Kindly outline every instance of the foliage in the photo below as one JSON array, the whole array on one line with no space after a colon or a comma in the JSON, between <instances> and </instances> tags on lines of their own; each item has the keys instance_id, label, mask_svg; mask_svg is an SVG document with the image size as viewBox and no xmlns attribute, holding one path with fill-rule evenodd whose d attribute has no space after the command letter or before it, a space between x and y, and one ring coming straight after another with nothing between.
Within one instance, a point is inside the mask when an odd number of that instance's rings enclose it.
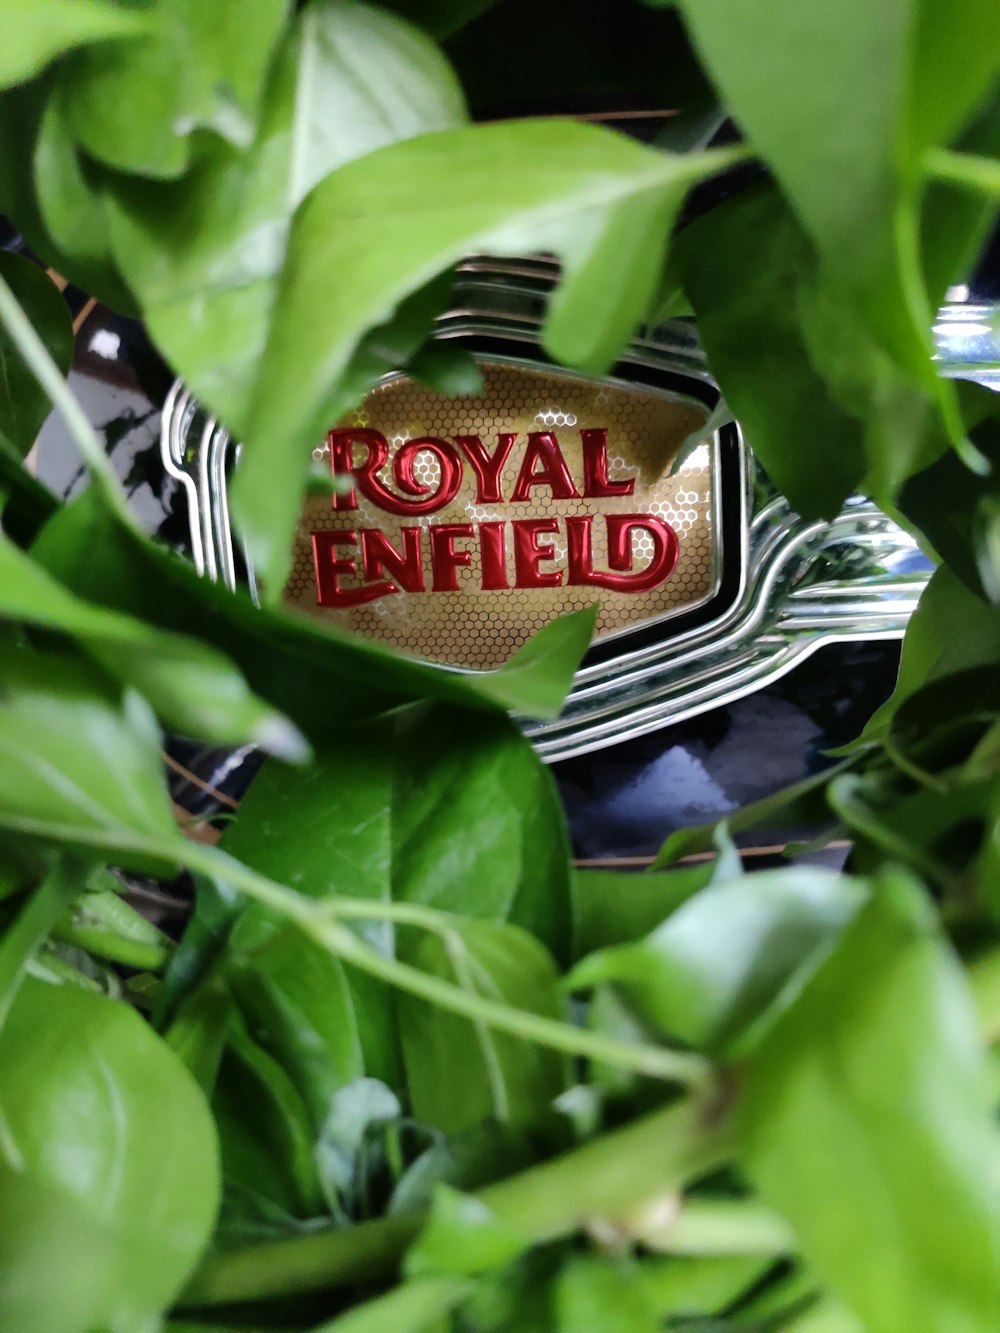
<instances>
[{"instance_id":1,"label":"foliage","mask_svg":"<svg viewBox=\"0 0 1000 1333\"><path fill-rule=\"evenodd\" d=\"M989 1L883 0L624 3L610 7L480 0L95 3L0 4L0 205L48 266L123 310L141 311L161 351L246 445L233 505L272 599L281 587L310 439L389 368L447 381L453 367L425 351L453 266L468 250L556 253L563 270L543 336L555 359L600 374L643 320L682 293L695 312L712 366L772 478L806 517L830 516L858 488L901 516L943 560L911 625L896 692L839 766L734 818L741 828L793 807L854 844L845 874L793 868L744 877L725 830L691 829L669 840L652 875L570 874L566 829L548 775L505 711L554 716L590 637L588 614L553 624L500 671L468 677L407 660L212 586L138 531L94 432L68 392L69 317L40 271L4 255L0 269L0 1326L39 1333L264 1328L366 1333L632 1329L976 1331L997 1327L1000 1294L996 1051L1000 1033L1000 593L995 399L936 376L929 323L948 283L964 278L1000 201L1000 9ZM253 743L272 754L217 849L182 836L170 809L160 756L161 727L220 743ZM684 113L661 144L558 118L504 119L503 94L525 97L544 75L533 109L641 78L644 96L677 99ZM92 475L88 491L62 506L21 466L51 400L62 413ZM184 866L197 876L197 907L177 943L130 909L110 868L167 876ZM700 126L718 124L713 87L744 136L727 148L699 148ZM752 180L703 209L698 187L737 167ZM688 850L716 847L710 863L670 869Z\"/></svg>"}]
</instances>

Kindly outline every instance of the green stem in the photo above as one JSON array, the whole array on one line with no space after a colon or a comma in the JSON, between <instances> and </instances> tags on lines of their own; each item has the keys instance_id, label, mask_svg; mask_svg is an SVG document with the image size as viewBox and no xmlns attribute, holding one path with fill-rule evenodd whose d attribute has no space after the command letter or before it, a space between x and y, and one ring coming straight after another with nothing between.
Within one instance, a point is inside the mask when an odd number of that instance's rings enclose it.
<instances>
[{"instance_id":1,"label":"green stem","mask_svg":"<svg viewBox=\"0 0 1000 1333\"><path fill-rule=\"evenodd\" d=\"M780 1216L753 1199L708 1199L695 1198L685 1201L679 1213L660 1222L654 1214L633 1220L629 1235L656 1252L691 1256L734 1255L780 1256L794 1252L796 1247L792 1231Z\"/></svg>"},{"instance_id":2,"label":"green stem","mask_svg":"<svg viewBox=\"0 0 1000 1333\"><path fill-rule=\"evenodd\" d=\"M68 905L85 887L85 871L81 864L70 858L60 858L47 876L31 895L0 941L0 1030L4 1024L25 973L25 967L33 958Z\"/></svg>"},{"instance_id":3,"label":"green stem","mask_svg":"<svg viewBox=\"0 0 1000 1333\"><path fill-rule=\"evenodd\" d=\"M681 1100L606 1134L570 1152L477 1192L477 1196L499 1218L524 1232L526 1245L545 1242L577 1231L587 1220L599 1217L615 1220L722 1164L730 1156L732 1128L723 1106L701 1095ZM422 1226L423 1215L393 1217L246 1247L211 1256L195 1276L181 1300L184 1307L193 1308L291 1295L391 1277L397 1272L401 1257Z\"/></svg>"},{"instance_id":4,"label":"green stem","mask_svg":"<svg viewBox=\"0 0 1000 1333\"><path fill-rule=\"evenodd\" d=\"M924 163L927 173L937 179L961 186L993 198L1000 197L1000 164L997 160L970 154L953 152L945 149L931 149L925 156Z\"/></svg>"},{"instance_id":5,"label":"green stem","mask_svg":"<svg viewBox=\"0 0 1000 1333\"><path fill-rule=\"evenodd\" d=\"M113 509L131 526L135 524L117 476L100 440L24 310L6 281L0 275L0 319L35 378L63 419L90 471Z\"/></svg>"},{"instance_id":6,"label":"green stem","mask_svg":"<svg viewBox=\"0 0 1000 1333\"><path fill-rule=\"evenodd\" d=\"M188 865L217 878L280 912L325 950L390 984L418 996L443 1009L516 1036L562 1052L693 1088L710 1086L714 1076L713 1065L702 1056L651 1045L624 1042L528 1011L513 1008L455 985L376 951L340 922L330 918L337 913L337 899L328 899L319 904L254 872L217 849L193 843L186 857ZM351 899L350 906L356 916L361 904Z\"/></svg>"}]
</instances>

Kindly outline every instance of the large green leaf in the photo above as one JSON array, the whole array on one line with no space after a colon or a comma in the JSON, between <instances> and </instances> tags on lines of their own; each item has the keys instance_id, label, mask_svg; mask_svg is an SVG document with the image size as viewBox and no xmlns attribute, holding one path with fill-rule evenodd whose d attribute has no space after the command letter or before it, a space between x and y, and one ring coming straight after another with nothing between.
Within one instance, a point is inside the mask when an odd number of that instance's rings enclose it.
<instances>
[{"instance_id":1,"label":"large green leaf","mask_svg":"<svg viewBox=\"0 0 1000 1333\"><path fill-rule=\"evenodd\" d=\"M30 318L37 332L63 374L68 374L73 354L73 336L70 312L62 295L44 271L29 260L8 253L0 253L0 274ZM40 386L4 327L0 325L0 431L24 456L28 453L51 410L51 404L47 394Z\"/></svg>"},{"instance_id":2,"label":"large green leaf","mask_svg":"<svg viewBox=\"0 0 1000 1333\"><path fill-rule=\"evenodd\" d=\"M551 1050L496 1031L483 1024L455 1017L418 998L401 992L396 1001L411 1104L417 1117L448 1133L456 1133L490 1119L505 1123L529 1125L543 1118L556 1097L566 1088L568 1071L564 1057ZM440 934L424 934L402 949L408 962L469 992L552 1018L563 1017L555 966L544 948L522 929L497 922L456 919ZM456 1070L462 1071L459 1089L454 1082Z\"/></svg>"},{"instance_id":3,"label":"large green leaf","mask_svg":"<svg viewBox=\"0 0 1000 1333\"><path fill-rule=\"evenodd\" d=\"M208 1107L186 1069L129 1006L68 986L53 986L29 979L24 985L0 1036L0 1107L3 1113L5 1157L17 1173L38 1183L37 1208L46 1210L53 1190L64 1191L84 1210L97 1240L106 1239L110 1254L95 1245L94 1256L105 1276L99 1311L69 1326L75 1329L107 1324L130 1328L161 1312L177 1294L209 1239L218 1201L217 1143ZM73 1252L52 1256L51 1295L61 1292L60 1268L65 1264L70 1282L77 1283ZM40 1226L45 1211L21 1218L26 1227Z\"/></svg>"},{"instance_id":4,"label":"large green leaf","mask_svg":"<svg viewBox=\"0 0 1000 1333\"><path fill-rule=\"evenodd\" d=\"M160 737L148 707L133 690L123 691L99 670L68 654L2 643L0 655L0 825L24 835L58 840L71 846L108 849L122 864L169 869L179 838L168 801L160 757Z\"/></svg>"},{"instance_id":5,"label":"large green leaf","mask_svg":"<svg viewBox=\"0 0 1000 1333\"><path fill-rule=\"evenodd\" d=\"M39 560L67 586L86 599L146 620L160 628L199 638L218 647L240 668L252 690L293 720L309 738L333 734L401 703L431 697L485 712L500 706L536 716L556 716L592 634L594 612L584 611L565 616L542 630L499 670L479 673L456 672L411 660L372 642L277 611L257 608L246 594L232 592L199 576L189 564L122 525L90 490L52 518L33 549Z\"/></svg>"},{"instance_id":6,"label":"large green leaf","mask_svg":"<svg viewBox=\"0 0 1000 1333\"><path fill-rule=\"evenodd\" d=\"M929 308L916 260L916 217L922 153L928 146L950 140L981 99L1000 63L1000 13L986 0L972 0L944 14L934 0L886 0L874 8L863 0L845 0L835 7L817 0L747 0L735 8L725 0L692 0L684 6L685 17L727 103L770 165L820 252L824 268L841 291L850 293L877 338L927 384L930 380ZM960 66L970 77L953 77Z\"/></svg>"},{"instance_id":7,"label":"large green leaf","mask_svg":"<svg viewBox=\"0 0 1000 1333\"><path fill-rule=\"evenodd\" d=\"M310 1333L421 1333L441 1328L443 1320L467 1292L467 1283L451 1278L425 1278L409 1281L387 1293L364 1303L333 1320L316 1327Z\"/></svg>"},{"instance_id":8,"label":"large green leaf","mask_svg":"<svg viewBox=\"0 0 1000 1333\"><path fill-rule=\"evenodd\" d=\"M568 847L564 818L550 774L513 723L500 716L482 716L471 727L463 713L438 707L406 710L393 718L348 729L325 745L313 766L296 769L269 762L254 782L222 841L226 849L264 874L314 897L334 895L415 903L486 920L510 921L531 931L553 949L564 949L570 922ZM390 949L391 933L384 924L367 928L371 942Z\"/></svg>"},{"instance_id":9,"label":"large green leaf","mask_svg":"<svg viewBox=\"0 0 1000 1333\"><path fill-rule=\"evenodd\" d=\"M373 7L336 0L314 0L301 13L281 48L267 85L259 133L243 153L223 146L197 164L181 186L109 182L107 198L117 259L137 293L153 336L194 390L237 432L245 427L252 388L259 371L293 213L315 184L339 165L399 139L463 123L462 95L447 63L430 40L404 22Z\"/></svg>"},{"instance_id":10,"label":"large green leaf","mask_svg":"<svg viewBox=\"0 0 1000 1333\"><path fill-rule=\"evenodd\" d=\"M627 1328L632 1333L654 1333L663 1326L661 1318L634 1262L627 1259L615 1261L580 1256L570 1260L559 1277L554 1292L559 1333L612 1333Z\"/></svg>"},{"instance_id":11,"label":"large green leaf","mask_svg":"<svg viewBox=\"0 0 1000 1333\"><path fill-rule=\"evenodd\" d=\"M735 882L712 885L685 902L645 939L594 953L576 965L568 980L575 987L588 987L611 981L620 986L636 1010L662 1033L700 1049L727 1050L746 1042L748 1032L770 1021L824 958L864 899L863 887L849 879L808 867L746 875Z\"/></svg>"},{"instance_id":12,"label":"large green leaf","mask_svg":"<svg viewBox=\"0 0 1000 1333\"><path fill-rule=\"evenodd\" d=\"M33 1333L79 1333L80 1328L96 1326L106 1311L109 1291L115 1284L118 1262L112 1238L103 1228L95 1227L91 1213L72 1194L30 1174L16 1170L0 1161L0 1272L5 1276L0 1286L0 1327L29 1330Z\"/></svg>"},{"instance_id":13,"label":"large green leaf","mask_svg":"<svg viewBox=\"0 0 1000 1333\"><path fill-rule=\"evenodd\" d=\"M120 170L158 177L177 177L187 168L192 156L192 135L199 130L210 130L236 144L247 145L252 140L264 79L286 21L287 0L218 0L209 6L196 0L160 0L154 9L155 28L149 36L126 45L106 44L80 53L61 70L60 84L75 133L90 153Z\"/></svg>"},{"instance_id":14,"label":"large green leaf","mask_svg":"<svg viewBox=\"0 0 1000 1333\"><path fill-rule=\"evenodd\" d=\"M752 1059L742 1101L742 1162L763 1195L790 1220L807 1260L872 1333L978 1333L996 1322L998 1212L994 1168L998 1146L987 1079L970 1002L959 967L939 936L931 906L905 874L889 871L873 884L872 896L828 960L774 1028Z\"/></svg>"},{"instance_id":15,"label":"large green leaf","mask_svg":"<svg viewBox=\"0 0 1000 1333\"><path fill-rule=\"evenodd\" d=\"M615 237L633 235L642 220L666 227L690 185L726 160L709 153L684 157L654 153L605 130L552 120L495 123L425 135L379 150L341 168L317 186L298 213L246 439L246 452L233 491L234 508L270 589L281 587L287 567L287 547L311 445L355 401L364 385L345 375L365 331L386 321L405 299L471 250L515 255L543 248L562 255L565 271L549 345L558 357L562 344L592 370L615 356L601 318L611 318L609 332L622 339L640 322L656 290L652 240L622 247Z\"/></svg>"},{"instance_id":16,"label":"large green leaf","mask_svg":"<svg viewBox=\"0 0 1000 1333\"><path fill-rule=\"evenodd\" d=\"M99 0L29 0L0 0L0 87L20 83L30 78L47 64L72 48L94 43L146 34L151 28L150 16L140 10L130 10L116 3L103 3Z\"/></svg>"},{"instance_id":17,"label":"large green leaf","mask_svg":"<svg viewBox=\"0 0 1000 1333\"><path fill-rule=\"evenodd\" d=\"M291 758L302 757L302 739L288 722L252 695L241 675L220 652L191 638L152 629L134 618L91 605L70 593L38 564L11 543L0 536L0 617L70 634L110 674L141 692L165 723L181 734L231 743L251 742Z\"/></svg>"}]
</instances>

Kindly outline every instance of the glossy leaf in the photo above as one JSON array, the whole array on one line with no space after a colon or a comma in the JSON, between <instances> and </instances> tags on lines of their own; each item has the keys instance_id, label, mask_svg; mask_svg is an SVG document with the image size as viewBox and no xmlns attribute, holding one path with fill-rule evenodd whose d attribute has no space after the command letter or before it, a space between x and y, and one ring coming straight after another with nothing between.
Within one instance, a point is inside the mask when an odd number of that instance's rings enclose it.
<instances>
[{"instance_id":1,"label":"glossy leaf","mask_svg":"<svg viewBox=\"0 0 1000 1333\"><path fill-rule=\"evenodd\" d=\"M491 1118L506 1123L529 1124L540 1119L568 1082L565 1060L559 1053L448 1014L413 996L401 993L396 1000L411 1105L418 1118L448 1133L456 1133ZM442 936L425 934L403 951L407 961L470 992L553 1018L562 1016L555 966L540 944L520 928L495 922L455 919ZM461 1096L457 1096L451 1080L456 1069L462 1070Z\"/></svg>"},{"instance_id":2,"label":"glossy leaf","mask_svg":"<svg viewBox=\"0 0 1000 1333\"><path fill-rule=\"evenodd\" d=\"M0 87L23 82L71 48L108 40L133 37L149 32L151 26L148 14L99 0L32 0L28 5L21 0L3 0L0 4Z\"/></svg>"},{"instance_id":3,"label":"glossy leaf","mask_svg":"<svg viewBox=\"0 0 1000 1333\"><path fill-rule=\"evenodd\" d=\"M905 874L887 871L874 885L870 900L845 933L840 944L755 1053L743 1097L743 1163L764 1197L790 1221L808 1261L865 1326L883 1333L930 1333L944 1327L969 1333L990 1326L996 1310L995 1262L998 1218L995 1188L984 1165L996 1159L997 1143L985 1070L971 1007L958 966L938 934L929 903Z\"/></svg>"},{"instance_id":4,"label":"glossy leaf","mask_svg":"<svg viewBox=\"0 0 1000 1333\"><path fill-rule=\"evenodd\" d=\"M108 1279L97 1322L130 1326L161 1311L176 1296L209 1238L218 1202L217 1147L213 1123L199 1091L179 1061L128 1006L69 986L53 986L30 979L24 985L0 1036L0 1080L3 1086L5 1154L20 1173L40 1182L39 1206L44 1207L50 1190L64 1190L84 1211L95 1234L110 1244L112 1262L96 1253ZM74 1254L62 1256L74 1281ZM58 1267L50 1274L53 1290L60 1289Z\"/></svg>"},{"instance_id":5,"label":"glossy leaf","mask_svg":"<svg viewBox=\"0 0 1000 1333\"><path fill-rule=\"evenodd\" d=\"M720 1315L744 1293L756 1286L773 1264L772 1260L749 1256L709 1256L699 1257L673 1256L668 1258L648 1257L641 1262L638 1277L646 1291L648 1299L661 1316L684 1317Z\"/></svg>"},{"instance_id":6,"label":"glossy leaf","mask_svg":"<svg viewBox=\"0 0 1000 1333\"><path fill-rule=\"evenodd\" d=\"M624 279L614 330L637 326L654 294L632 268L636 262L649 278L649 249L644 244L636 259L615 247L611 239L623 216L635 222L638 198L660 200L661 215L679 207L690 184L722 163L710 154L680 157L657 154L594 127L547 120L480 125L424 136L380 150L342 168L317 187L297 215L293 229L294 260L284 271L262 376L258 381L243 463L232 494L235 512L269 588L281 587L287 567L287 546L311 445L358 397L364 386L351 379L347 394L343 379L366 329L385 320L408 296L470 251L504 254L530 252L541 247L561 254L567 265L554 341L573 336L573 356L592 367L614 359L599 319L589 322L590 304L607 301L606 288ZM569 327L578 318L587 332L581 338ZM303 346L301 328L312 330Z\"/></svg>"},{"instance_id":7,"label":"glossy leaf","mask_svg":"<svg viewBox=\"0 0 1000 1333\"><path fill-rule=\"evenodd\" d=\"M279 52L267 83L258 135L243 153L221 148L198 164L184 186L117 183L107 193L116 257L141 299L144 314L155 338L200 397L238 433L244 430L252 387L259 374L280 272L286 257L291 220L298 206L317 182L343 163L401 139L463 123L462 95L449 66L433 44L407 24L373 6L333 0L314 0L301 11Z\"/></svg>"},{"instance_id":8,"label":"glossy leaf","mask_svg":"<svg viewBox=\"0 0 1000 1333\"><path fill-rule=\"evenodd\" d=\"M74 637L82 648L111 675L142 693L164 722L180 733L230 743L251 742L292 759L302 758L305 743L289 722L260 701L248 689L241 675L219 652L191 638L153 630L139 620L97 607L77 598L10 542L0 538L0 617L60 631Z\"/></svg>"},{"instance_id":9,"label":"glossy leaf","mask_svg":"<svg viewBox=\"0 0 1000 1333\"><path fill-rule=\"evenodd\" d=\"M434 1194L429 1216L422 1232L407 1254L404 1267L408 1278L440 1276L470 1276L508 1263L530 1245L531 1237L519 1228L496 1217L481 1200L440 1184Z\"/></svg>"},{"instance_id":10,"label":"glossy leaf","mask_svg":"<svg viewBox=\"0 0 1000 1333\"><path fill-rule=\"evenodd\" d=\"M37 332L62 372L68 373L73 355L73 334L69 309L59 290L45 272L30 260L7 253L0 253L0 276L8 285L29 316ZM24 456L28 453L51 410L51 403L18 351L4 327L0 325L0 431Z\"/></svg>"},{"instance_id":11,"label":"glossy leaf","mask_svg":"<svg viewBox=\"0 0 1000 1333\"><path fill-rule=\"evenodd\" d=\"M132 690L123 692L97 669L65 653L45 652L7 645L0 646L0 678L4 683L0 710L0 825L25 835L48 838L76 847L108 849L124 865L168 867L179 838L169 806L160 762L159 735L147 706Z\"/></svg>"},{"instance_id":12,"label":"glossy leaf","mask_svg":"<svg viewBox=\"0 0 1000 1333\"><path fill-rule=\"evenodd\" d=\"M222 0L208 7L189 0L160 0L155 12L155 27L150 36L125 46L105 45L81 53L61 71L60 85L75 133L91 155L122 171L157 177L177 177L188 167L192 154L191 137L196 130L210 130L235 144L246 145L252 138L264 79L286 21L287 6L284 0Z\"/></svg>"},{"instance_id":13,"label":"glossy leaf","mask_svg":"<svg viewBox=\"0 0 1000 1333\"><path fill-rule=\"evenodd\" d=\"M748 1032L773 1019L821 962L865 898L861 885L820 870L798 868L771 872L762 871L730 883L713 884L684 903L645 939L594 953L577 964L567 980L576 989L610 981L619 984L637 1011L661 1032L700 1049L719 1050L746 1043Z\"/></svg>"},{"instance_id":14,"label":"glossy leaf","mask_svg":"<svg viewBox=\"0 0 1000 1333\"><path fill-rule=\"evenodd\" d=\"M310 739L332 733L412 699L437 698L474 709L515 708L531 716L556 716L592 634L594 612L586 610L562 617L542 630L497 671L464 674L407 659L375 643L283 613L256 607L246 594L231 592L198 576L189 564L121 525L89 490L54 516L33 550L40 562L66 586L87 600L139 617L159 628L196 637L221 649L242 671L252 690L294 721Z\"/></svg>"}]
</instances>

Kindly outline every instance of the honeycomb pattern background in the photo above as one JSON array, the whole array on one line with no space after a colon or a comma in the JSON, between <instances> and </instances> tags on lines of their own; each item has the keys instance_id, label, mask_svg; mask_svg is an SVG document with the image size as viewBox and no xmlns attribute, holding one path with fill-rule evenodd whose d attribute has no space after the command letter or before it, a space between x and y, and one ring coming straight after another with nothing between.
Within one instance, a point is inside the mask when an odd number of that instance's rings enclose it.
<instances>
[{"instance_id":1,"label":"honeycomb pattern background","mask_svg":"<svg viewBox=\"0 0 1000 1333\"><path fill-rule=\"evenodd\" d=\"M518 432L501 489L508 497L517 476L530 430L554 432L578 489L582 489L581 427L608 428L609 479L637 478L633 496L555 501L544 484L532 488L530 501L486 506L476 505L475 475L468 463L455 500L434 514L417 518L388 515L357 492L358 510L334 513L329 499L309 497L300 515L291 574L284 593L286 604L424 658L476 669L496 668L556 614L600 603L595 638L604 638L698 603L714 592L716 574L712 530L712 472L709 445L699 446L674 478L663 474L685 437L705 420L705 410L695 401L648 390L587 381L557 372L486 360L481 365L486 389L480 396L447 397L400 376L376 386L359 409L337 424L375 427L390 444L390 460L380 475L389 478L393 451L411 437L478 434L492 453L502 430ZM347 612L317 606L311 532L377 527L401 550L400 525L489 521L593 514L594 568L608 568L604 513L660 514L678 532L679 562L667 581L643 594L589 587L565 587L483 592L475 543L457 542L458 548L473 550L472 568L458 570L459 592L397 593ZM415 470L420 481L436 485L440 467L432 453L419 455ZM633 532L634 570L646 566L653 544L647 533ZM563 568L566 554L565 532L542 537L554 544L555 562L542 562L542 570ZM506 531L509 577L514 581L510 527ZM424 539L425 580L430 588L429 541ZM326 443L313 451L316 460L330 457ZM342 578L341 587L352 587L353 578Z\"/></svg>"}]
</instances>

